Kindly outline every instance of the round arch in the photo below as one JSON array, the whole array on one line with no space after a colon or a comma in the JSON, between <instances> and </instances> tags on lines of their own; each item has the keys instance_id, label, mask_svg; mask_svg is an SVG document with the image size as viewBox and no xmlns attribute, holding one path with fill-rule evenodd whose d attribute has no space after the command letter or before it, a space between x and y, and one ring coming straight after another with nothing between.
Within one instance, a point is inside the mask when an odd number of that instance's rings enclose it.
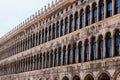
<instances>
[{"instance_id":1,"label":"round arch","mask_svg":"<svg viewBox=\"0 0 120 80\"><path fill-rule=\"evenodd\" d=\"M113 80L120 80L120 71L116 71L113 76Z\"/></svg>"},{"instance_id":2,"label":"round arch","mask_svg":"<svg viewBox=\"0 0 120 80\"><path fill-rule=\"evenodd\" d=\"M106 73L104 72L99 75L97 80L111 80L109 75Z\"/></svg>"},{"instance_id":3,"label":"round arch","mask_svg":"<svg viewBox=\"0 0 120 80\"><path fill-rule=\"evenodd\" d=\"M69 78L65 76L65 78L64 76L62 80L69 80Z\"/></svg>"},{"instance_id":4,"label":"round arch","mask_svg":"<svg viewBox=\"0 0 120 80\"><path fill-rule=\"evenodd\" d=\"M94 80L94 78L91 74L87 74L84 79L85 80Z\"/></svg>"},{"instance_id":5,"label":"round arch","mask_svg":"<svg viewBox=\"0 0 120 80\"><path fill-rule=\"evenodd\" d=\"M80 80L80 77L76 75L75 75L72 80Z\"/></svg>"}]
</instances>

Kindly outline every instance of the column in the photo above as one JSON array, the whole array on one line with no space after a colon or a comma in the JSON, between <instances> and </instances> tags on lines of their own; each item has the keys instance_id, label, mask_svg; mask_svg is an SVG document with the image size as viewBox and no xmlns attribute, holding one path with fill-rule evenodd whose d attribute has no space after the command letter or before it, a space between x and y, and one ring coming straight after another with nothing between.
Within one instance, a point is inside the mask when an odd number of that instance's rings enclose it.
<instances>
[{"instance_id":1,"label":"column","mask_svg":"<svg viewBox=\"0 0 120 80\"><path fill-rule=\"evenodd\" d=\"M115 13L115 0L112 0L112 15L116 14Z\"/></svg>"},{"instance_id":2,"label":"column","mask_svg":"<svg viewBox=\"0 0 120 80\"><path fill-rule=\"evenodd\" d=\"M89 62L91 60L91 56L92 52L91 54L91 49L92 43L91 45L91 40L89 38L89 53L88 51L89 55L88 60ZM92 55L92 56L93 56L94 55Z\"/></svg>"},{"instance_id":3,"label":"column","mask_svg":"<svg viewBox=\"0 0 120 80\"><path fill-rule=\"evenodd\" d=\"M99 0L97 3L97 23L99 20L99 9L100 11L99 6Z\"/></svg>"},{"instance_id":4,"label":"column","mask_svg":"<svg viewBox=\"0 0 120 80\"><path fill-rule=\"evenodd\" d=\"M73 26L72 24L73 30L71 31L75 31L75 26L76 28L75 24L75 13L73 13ZM76 29L76 30L77 30L78 29Z\"/></svg>"},{"instance_id":5,"label":"column","mask_svg":"<svg viewBox=\"0 0 120 80\"><path fill-rule=\"evenodd\" d=\"M70 15L68 15L68 33L70 33Z\"/></svg>"},{"instance_id":6,"label":"column","mask_svg":"<svg viewBox=\"0 0 120 80\"><path fill-rule=\"evenodd\" d=\"M86 9L84 9L84 27L86 27Z\"/></svg>"},{"instance_id":7,"label":"column","mask_svg":"<svg viewBox=\"0 0 120 80\"><path fill-rule=\"evenodd\" d=\"M76 60L74 61L77 63L79 63L79 45L80 44L76 43L77 54L77 58L75 54L76 59L75 57Z\"/></svg>"},{"instance_id":8,"label":"column","mask_svg":"<svg viewBox=\"0 0 120 80\"><path fill-rule=\"evenodd\" d=\"M57 56L56 60L57 58L57 65L55 66L58 66L59 56L59 49L57 49L57 53L56 58Z\"/></svg>"},{"instance_id":9,"label":"column","mask_svg":"<svg viewBox=\"0 0 120 80\"><path fill-rule=\"evenodd\" d=\"M51 64L51 51L49 54L49 67L52 67L50 66Z\"/></svg>"},{"instance_id":10,"label":"column","mask_svg":"<svg viewBox=\"0 0 120 80\"><path fill-rule=\"evenodd\" d=\"M115 51L115 37L113 33L112 36L112 50L111 54L112 52L111 56L112 58L115 54L114 55Z\"/></svg>"},{"instance_id":11,"label":"column","mask_svg":"<svg viewBox=\"0 0 120 80\"><path fill-rule=\"evenodd\" d=\"M65 18L63 18L63 24L64 26L63 31L63 35L65 35L65 26L66 22L65 24Z\"/></svg>"},{"instance_id":12,"label":"column","mask_svg":"<svg viewBox=\"0 0 120 80\"><path fill-rule=\"evenodd\" d=\"M78 29L80 29L80 11L78 11Z\"/></svg>"},{"instance_id":13,"label":"column","mask_svg":"<svg viewBox=\"0 0 120 80\"><path fill-rule=\"evenodd\" d=\"M83 45L82 56L81 54L82 59L81 62L84 62L85 58L84 60L85 52L85 48L84 41L81 42L83 42L82 47Z\"/></svg>"},{"instance_id":14,"label":"column","mask_svg":"<svg viewBox=\"0 0 120 80\"><path fill-rule=\"evenodd\" d=\"M42 70L44 67L44 53L42 53Z\"/></svg>"},{"instance_id":15,"label":"column","mask_svg":"<svg viewBox=\"0 0 120 80\"><path fill-rule=\"evenodd\" d=\"M96 37L96 52L95 59L98 59L99 48L99 44L98 37Z\"/></svg>"},{"instance_id":16,"label":"column","mask_svg":"<svg viewBox=\"0 0 120 80\"><path fill-rule=\"evenodd\" d=\"M106 56L106 40L104 35L103 38L103 47L104 45L103 54L103 58L107 57Z\"/></svg>"},{"instance_id":17,"label":"column","mask_svg":"<svg viewBox=\"0 0 120 80\"><path fill-rule=\"evenodd\" d=\"M63 47L61 47L61 67L63 64Z\"/></svg>"},{"instance_id":18,"label":"column","mask_svg":"<svg viewBox=\"0 0 120 80\"><path fill-rule=\"evenodd\" d=\"M71 50L72 58L69 60L71 60L71 64L73 64L73 53L74 49L73 48L73 42L71 45Z\"/></svg>"},{"instance_id":19,"label":"column","mask_svg":"<svg viewBox=\"0 0 120 80\"><path fill-rule=\"evenodd\" d=\"M66 48L66 65L68 65L68 45Z\"/></svg>"},{"instance_id":20,"label":"column","mask_svg":"<svg viewBox=\"0 0 120 80\"><path fill-rule=\"evenodd\" d=\"M54 68L55 59L54 61L55 57L55 50L53 50L53 66Z\"/></svg>"},{"instance_id":21,"label":"column","mask_svg":"<svg viewBox=\"0 0 120 80\"><path fill-rule=\"evenodd\" d=\"M93 5L90 5L90 24L92 24L93 17L92 13L93 15L92 6Z\"/></svg>"},{"instance_id":22,"label":"column","mask_svg":"<svg viewBox=\"0 0 120 80\"><path fill-rule=\"evenodd\" d=\"M106 19L107 9L107 5L106 0L104 0L104 19Z\"/></svg>"}]
</instances>

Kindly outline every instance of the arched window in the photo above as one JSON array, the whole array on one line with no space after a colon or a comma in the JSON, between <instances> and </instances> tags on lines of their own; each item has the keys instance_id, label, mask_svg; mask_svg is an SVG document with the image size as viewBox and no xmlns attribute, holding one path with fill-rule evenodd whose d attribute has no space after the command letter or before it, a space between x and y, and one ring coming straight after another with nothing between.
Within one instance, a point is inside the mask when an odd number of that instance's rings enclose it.
<instances>
[{"instance_id":1,"label":"arched window","mask_svg":"<svg viewBox=\"0 0 120 80\"><path fill-rule=\"evenodd\" d=\"M41 31L39 31L39 45L41 42Z\"/></svg>"},{"instance_id":2,"label":"arched window","mask_svg":"<svg viewBox=\"0 0 120 80\"><path fill-rule=\"evenodd\" d=\"M98 78L98 80L110 80L110 78L108 74L104 73L102 73Z\"/></svg>"},{"instance_id":3,"label":"arched window","mask_svg":"<svg viewBox=\"0 0 120 80\"><path fill-rule=\"evenodd\" d=\"M84 26L84 12L83 8L80 12L80 28L83 28Z\"/></svg>"},{"instance_id":4,"label":"arched window","mask_svg":"<svg viewBox=\"0 0 120 80\"><path fill-rule=\"evenodd\" d=\"M100 0L99 5L100 10L99 8L100 11L99 12L99 20L103 20L104 18L104 5L103 0Z\"/></svg>"},{"instance_id":5,"label":"arched window","mask_svg":"<svg viewBox=\"0 0 120 80\"><path fill-rule=\"evenodd\" d=\"M78 24L78 12L76 12L75 15L75 25L74 29L75 31L78 30L79 25Z\"/></svg>"},{"instance_id":6,"label":"arched window","mask_svg":"<svg viewBox=\"0 0 120 80\"><path fill-rule=\"evenodd\" d=\"M120 13L120 0L115 0L115 14L116 14Z\"/></svg>"},{"instance_id":7,"label":"arched window","mask_svg":"<svg viewBox=\"0 0 120 80\"><path fill-rule=\"evenodd\" d=\"M79 42L79 62L82 62L82 42Z\"/></svg>"},{"instance_id":8,"label":"arched window","mask_svg":"<svg viewBox=\"0 0 120 80\"><path fill-rule=\"evenodd\" d=\"M73 63L76 63L77 61L78 53L78 49L76 43L74 43L73 48Z\"/></svg>"},{"instance_id":9,"label":"arched window","mask_svg":"<svg viewBox=\"0 0 120 80\"><path fill-rule=\"evenodd\" d=\"M65 34L69 33L68 32L68 18L66 16L65 21Z\"/></svg>"},{"instance_id":10,"label":"arched window","mask_svg":"<svg viewBox=\"0 0 120 80\"><path fill-rule=\"evenodd\" d=\"M80 77L78 76L74 76L72 80L80 80Z\"/></svg>"},{"instance_id":11,"label":"arched window","mask_svg":"<svg viewBox=\"0 0 120 80\"><path fill-rule=\"evenodd\" d=\"M60 37L59 36L59 22L57 22L57 26L56 30L57 28L56 33L56 38Z\"/></svg>"},{"instance_id":12,"label":"arched window","mask_svg":"<svg viewBox=\"0 0 120 80\"><path fill-rule=\"evenodd\" d=\"M72 54L71 45L69 45L68 48L68 64L71 64L72 62Z\"/></svg>"},{"instance_id":13,"label":"arched window","mask_svg":"<svg viewBox=\"0 0 120 80\"><path fill-rule=\"evenodd\" d=\"M45 43L47 40L47 27L45 30Z\"/></svg>"},{"instance_id":14,"label":"arched window","mask_svg":"<svg viewBox=\"0 0 120 80\"><path fill-rule=\"evenodd\" d=\"M51 33L52 35L51 29L51 25L49 28L49 40L51 40Z\"/></svg>"},{"instance_id":15,"label":"arched window","mask_svg":"<svg viewBox=\"0 0 120 80\"><path fill-rule=\"evenodd\" d=\"M120 31L118 29L115 34L115 56L119 56L120 54Z\"/></svg>"},{"instance_id":16,"label":"arched window","mask_svg":"<svg viewBox=\"0 0 120 80\"><path fill-rule=\"evenodd\" d=\"M92 37L91 48L91 57L90 55L92 61L93 59L94 61L96 54L96 46L95 37Z\"/></svg>"},{"instance_id":17,"label":"arched window","mask_svg":"<svg viewBox=\"0 0 120 80\"><path fill-rule=\"evenodd\" d=\"M64 45L63 52L63 65L66 65L66 47Z\"/></svg>"},{"instance_id":18,"label":"arched window","mask_svg":"<svg viewBox=\"0 0 120 80\"><path fill-rule=\"evenodd\" d=\"M73 15L71 15L70 18L70 25L69 32L70 34L73 30Z\"/></svg>"},{"instance_id":19,"label":"arched window","mask_svg":"<svg viewBox=\"0 0 120 80\"><path fill-rule=\"evenodd\" d=\"M106 38L106 58L109 58L111 55L112 45L111 34L109 33L107 33Z\"/></svg>"},{"instance_id":20,"label":"arched window","mask_svg":"<svg viewBox=\"0 0 120 80\"><path fill-rule=\"evenodd\" d=\"M65 78L64 76L62 80L69 80L68 77L65 76Z\"/></svg>"},{"instance_id":21,"label":"arched window","mask_svg":"<svg viewBox=\"0 0 120 80\"><path fill-rule=\"evenodd\" d=\"M44 28L42 31L42 43L44 43Z\"/></svg>"},{"instance_id":22,"label":"arched window","mask_svg":"<svg viewBox=\"0 0 120 80\"><path fill-rule=\"evenodd\" d=\"M63 36L64 32L64 23L62 19L61 21L61 25L60 36Z\"/></svg>"},{"instance_id":23,"label":"arched window","mask_svg":"<svg viewBox=\"0 0 120 80\"><path fill-rule=\"evenodd\" d=\"M112 1L110 0L106 0L107 2L107 17L113 16L112 15Z\"/></svg>"},{"instance_id":24,"label":"arched window","mask_svg":"<svg viewBox=\"0 0 120 80\"><path fill-rule=\"evenodd\" d=\"M92 18L92 23L98 22L97 21L97 7L96 3L93 3L92 6L92 13L93 11Z\"/></svg>"},{"instance_id":25,"label":"arched window","mask_svg":"<svg viewBox=\"0 0 120 80\"><path fill-rule=\"evenodd\" d=\"M50 63L50 67L53 67L53 51L51 51L50 57L51 55Z\"/></svg>"},{"instance_id":26,"label":"arched window","mask_svg":"<svg viewBox=\"0 0 120 80\"><path fill-rule=\"evenodd\" d=\"M98 59L102 59L103 57L103 36L101 34L99 37L99 44L97 45L99 45L98 58Z\"/></svg>"},{"instance_id":27,"label":"arched window","mask_svg":"<svg viewBox=\"0 0 120 80\"><path fill-rule=\"evenodd\" d=\"M85 49L84 60L85 62L89 60L89 41L87 39L85 42Z\"/></svg>"},{"instance_id":28,"label":"arched window","mask_svg":"<svg viewBox=\"0 0 120 80\"><path fill-rule=\"evenodd\" d=\"M53 24L53 30L52 39L55 39L55 24Z\"/></svg>"},{"instance_id":29,"label":"arched window","mask_svg":"<svg viewBox=\"0 0 120 80\"><path fill-rule=\"evenodd\" d=\"M90 25L90 6L87 6L86 11L86 26Z\"/></svg>"},{"instance_id":30,"label":"arched window","mask_svg":"<svg viewBox=\"0 0 120 80\"><path fill-rule=\"evenodd\" d=\"M57 65L57 49L55 49L54 58L54 67L58 66Z\"/></svg>"},{"instance_id":31,"label":"arched window","mask_svg":"<svg viewBox=\"0 0 120 80\"><path fill-rule=\"evenodd\" d=\"M87 74L84 80L94 80L94 77L92 75L88 74L88 76Z\"/></svg>"},{"instance_id":32,"label":"arched window","mask_svg":"<svg viewBox=\"0 0 120 80\"><path fill-rule=\"evenodd\" d=\"M62 61L61 56L61 46L59 49L59 53L58 62L58 66L62 65L61 64L61 59Z\"/></svg>"},{"instance_id":33,"label":"arched window","mask_svg":"<svg viewBox=\"0 0 120 80\"><path fill-rule=\"evenodd\" d=\"M42 67L42 55L40 53L40 66L39 64L40 68L39 69L43 68Z\"/></svg>"}]
</instances>

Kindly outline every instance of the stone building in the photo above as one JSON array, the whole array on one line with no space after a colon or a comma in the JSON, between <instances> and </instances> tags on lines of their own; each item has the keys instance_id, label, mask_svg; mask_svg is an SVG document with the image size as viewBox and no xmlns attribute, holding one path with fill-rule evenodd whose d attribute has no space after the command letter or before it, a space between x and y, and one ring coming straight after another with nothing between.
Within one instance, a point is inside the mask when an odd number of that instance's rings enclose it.
<instances>
[{"instance_id":1,"label":"stone building","mask_svg":"<svg viewBox=\"0 0 120 80\"><path fill-rule=\"evenodd\" d=\"M56 0L49 4L28 18L23 22L16 27L1 38L0 39L0 80L120 80L120 13L120 0L60 0Z\"/></svg>"}]
</instances>

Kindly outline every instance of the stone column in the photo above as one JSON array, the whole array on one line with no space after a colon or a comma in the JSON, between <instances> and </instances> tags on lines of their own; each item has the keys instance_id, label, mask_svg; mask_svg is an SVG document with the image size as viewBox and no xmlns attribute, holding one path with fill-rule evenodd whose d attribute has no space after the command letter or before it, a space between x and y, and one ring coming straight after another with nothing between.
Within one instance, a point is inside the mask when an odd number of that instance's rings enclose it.
<instances>
[{"instance_id":1,"label":"stone column","mask_svg":"<svg viewBox=\"0 0 120 80\"><path fill-rule=\"evenodd\" d=\"M73 62L73 50L74 52L73 46L73 42L71 45L71 50L72 58L69 60L71 60L71 64L73 64L74 60Z\"/></svg>"},{"instance_id":2,"label":"stone column","mask_svg":"<svg viewBox=\"0 0 120 80\"><path fill-rule=\"evenodd\" d=\"M104 0L104 19L106 19L107 11L107 4L106 0Z\"/></svg>"},{"instance_id":3,"label":"stone column","mask_svg":"<svg viewBox=\"0 0 120 80\"><path fill-rule=\"evenodd\" d=\"M42 69L44 69L44 53L42 53Z\"/></svg>"},{"instance_id":4,"label":"stone column","mask_svg":"<svg viewBox=\"0 0 120 80\"><path fill-rule=\"evenodd\" d=\"M112 0L112 15L116 14L115 13L115 0Z\"/></svg>"},{"instance_id":5,"label":"stone column","mask_svg":"<svg viewBox=\"0 0 120 80\"><path fill-rule=\"evenodd\" d=\"M73 13L73 26L72 24L73 30L71 31L75 31L75 26L76 28L75 24L75 13ZM76 30L77 30L78 29L76 29Z\"/></svg>"},{"instance_id":6,"label":"stone column","mask_svg":"<svg viewBox=\"0 0 120 80\"><path fill-rule=\"evenodd\" d=\"M99 0L97 3L97 23L99 20L99 11L100 13L99 4Z\"/></svg>"},{"instance_id":7,"label":"stone column","mask_svg":"<svg viewBox=\"0 0 120 80\"><path fill-rule=\"evenodd\" d=\"M65 35L65 18L63 18L63 26L64 24L63 31L63 35Z\"/></svg>"},{"instance_id":8,"label":"stone column","mask_svg":"<svg viewBox=\"0 0 120 80\"><path fill-rule=\"evenodd\" d=\"M68 33L70 33L70 15L68 15Z\"/></svg>"},{"instance_id":9,"label":"stone column","mask_svg":"<svg viewBox=\"0 0 120 80\"><path fill-rule=\"evenodd\" d=\"M51 51L49 54L49 68L51 64Z\"/></svg>"},{"instance_id":10,"label":"stone column","mask_svg":"<svg viewBox=\"0 0 120 80\"><path fill-rule=\"evenodd\" d=\"M53 50L53 68L54 66L55 62L54 58L55 60L55 50Z\"/></svg>"},{"instance_id":11,"label":"stone column","mask_svg":"<svg viewBox=\"0 0 120 80\"><path fill-rule=\"evenodd\" d=\"M66 48L66 65L68 65L68 45Z\"/></svg>"},{"instance_id":12,"label":"stone column","mask_svg":"<svg viewBox=\"0 0 120 80\"><path fill-rule=\"evenodd\" d=\"M78 11L78 29L80 29L80 11Z\"/></svg>"},{"instance_id":13,"label":"stone column","mask_svg":"<svg viewBox=\"0 0 120 80\"><path fill-rule=\"evenodd\" d=\"M75 57L76 60L76 63L79 63L79 44L76 44L77 54L77 58L75 54L76 59Z\"/></svg>"},{"instance_id":14,"label":"stone column","mask_svg":"<svg viewBox=\"0 0 120 80\"><path fill-rule=\"evenodd\" d=\"M81 62L84 62L85 58L84 60L85 52L85 48L84 41L82 45L83 48L81 58L82 56Z\"/></svg>"},{"instance_id":15,"label":"stone column","mask_svg":"<svg viewBox=\"0 0 120 80\"><path fill-rule=\"evenodd\" d=\"M59 55L59 49L57 49L57 53L56 57L57 61L56 63L58 67Z\"/></svg>"},{"instance_id":16,"label":"stone column","mask_svg":"<svg viewBox=\"0 0 120 80\"><path fill-rule=\"evenodd\" d=\"M92 6L93 5L90 5L90 24L92 24L93 17L92 13L93 15Z\"/></svg>"},{"instance_id":17,"label":"stone column","mask_svg":"<svg viewBox=\"0 0 120 80\"><path fill-rule=\"evenodd\" d=\"M89 54L88 61L92 60L91 59L91 54L92 56L91 50L92 52L91 48L92 44L91 45L91 40L89 38L89 50L88 54L89 52L88 56Z\"/></svg>"},{"instance_id":18,"label":"stone column","mask_svg":"<svg viewBox=\"0 0 120 80\"><path fill-rule=\"evenodd\" d=\"M115 54L114 55L115 51L115 37L113 33L112 36L112 50L111 54L112 52L111 56L112 58Z\"/></svg>"},{"instance_id":19,"label":"stone column","mask_svg":"<svg viewBox=\"0 0 120 80\"><path fill-rule=\"evenodd\" d=\"M84 26L82 27L86 27L86 9L84 9Z\"/></svg>"},{"instance_id":20,"label":"stone column","mask_svg":"<svg viewBox=\"0 0 120 80\"><path fill-rule=\"evenodd\" d=\"M103 38L103 48L104 46L103 51L103 58L107 57L106 56L106 40L104 35Z\"/></svg>"},{"instance_id":21,"label":"stone column","mask_svg":"<svg viewBox=\"0 0 120 80\"><path fill-rule=\"evenodd\" d=\"M63 47L61 47L61 67L63 64Z\"/></svg>"},{"instance_id":22,"label":"stone column","mask_svg":"<svg viewBox=\"0 0 120 80\"><path fill-rule=\"evenodd\" d=\"M98 37L96 37L96 52L95 59L98 59L99 48L99 44Z\"/></svg>"}]
</instances>

